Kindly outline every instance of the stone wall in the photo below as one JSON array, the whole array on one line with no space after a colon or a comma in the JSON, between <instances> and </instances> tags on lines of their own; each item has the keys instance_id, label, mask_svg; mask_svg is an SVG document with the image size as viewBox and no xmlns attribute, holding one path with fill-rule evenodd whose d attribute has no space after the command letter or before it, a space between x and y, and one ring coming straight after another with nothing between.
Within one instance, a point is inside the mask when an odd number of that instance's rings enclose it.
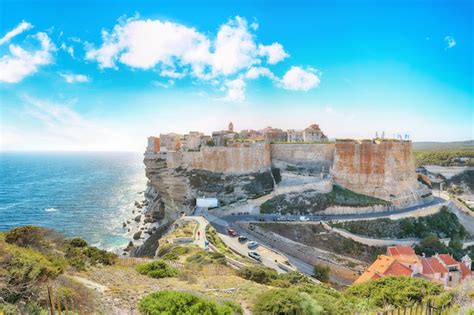
<instances>
[{"instance_id":1,"label":"stone wall","mask_svg":"<svg viewBox=\"0 0 474 315\"><path fill-rule=\"evenodd\" d=\"M327 143L329 144L318 144L271 144L270 146L272 162L272 166L284 169L286 165L288 165L305 168L310 170L320 172L323 168L326 173L332 167L334 158L335 144Z\"/></svg>"},{"instance_id":2,"label":"stone wall","mask_svg":"<svg viewBox=\"0 0 474 315\"><path fill-rule=\"evenodd\" d=\"M412 145L410 141L388 141L376 144L371 141L362 142L350 141L342 141L335 144L335 151L332 175L335 182L340 185L358 193L367 195L390 201L396 206L403 206L417 204L421 203L430 199L428 189L417 181L411 147Z\"/></svg>"},{"instance_id":3,"label":"stone wall","mask_svg":"<svg viewBox=\"0 0 474 315\"><path fill-rule=\"evenodd\" d=\"M169 168L175 168L196 169L219 173L245 174L246 173L258 172L269 169L271 165L270 154L270 149L268 144L254 144L252 145L243 145L228 147L210 147L206 146L202 147L200 151L176 152L170 152L166 153L166 160Z\"/></svg>"}]
</instances>

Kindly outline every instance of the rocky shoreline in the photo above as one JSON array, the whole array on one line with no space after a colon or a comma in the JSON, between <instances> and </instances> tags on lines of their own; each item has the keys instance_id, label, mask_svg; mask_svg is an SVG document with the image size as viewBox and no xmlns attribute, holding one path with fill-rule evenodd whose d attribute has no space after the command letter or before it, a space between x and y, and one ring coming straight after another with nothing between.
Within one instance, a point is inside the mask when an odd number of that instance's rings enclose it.
<instances>
[{"instance_id":1,"label":"rocky shoreline","mask_svg":"<svg viewBox=\"0 0 474 315\"><path fill-rule=\"evenodd\" d=\"M151 185L150 183L147 183L146 191L140 192L144 194L144 199L140 201L135 201L134 208L131 212L129 217L122 223L122 227L130 240L129 244L123 249L122 256L153 256L154 254L153 248L158 246L157 242L159 238L166 230L169 225L165 217L165 211L164 206L161 202L157 192ZM144 250L145 247L149 250Z\"/></svg>"}]
</instances>

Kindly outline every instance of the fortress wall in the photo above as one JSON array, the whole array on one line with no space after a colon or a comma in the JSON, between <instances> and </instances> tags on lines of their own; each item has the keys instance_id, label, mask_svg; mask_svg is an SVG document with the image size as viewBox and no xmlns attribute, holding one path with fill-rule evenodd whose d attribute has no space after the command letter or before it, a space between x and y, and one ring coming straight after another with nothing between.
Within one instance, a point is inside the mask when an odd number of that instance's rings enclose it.
<instances>
[{"instance_id":1,"label":"fortress wall","mask_svg":"<svg viewBox=\"0 0 474 315\"><path fill-rule=\"evenodd\" d=\"M270 154L270 149L268 144L255 144L257 145L246 146L242 145L233 147L202 147L200 151L176 152L169 152L166 154L167 166L170 168L176 168L180 167L188 169L198 169L213 172L232 174L241 174L257 172L269 169L271 165Z\"/></svg>"},{"instance_id":2,"label":"fortress wall","mask_svg":"<svg viewBox=\"0 0 474 315\"><path fill-rule=\"evenodd\" d=\"M428 193L427 189L418 182L416 176L414 163L411 150L412 146L411 142L405 141L400 142L396 141L388 142L377 144L370 142L337 142L335 146L335 152L333 169L332 174L335 182L340 185L356 192L372 196L393 202L394 206L401 206L419 203L422 195Z\"/></svg>"},{"instance_id":3,"label":"fortress wall","mask_svg":"<svg viewBox=\"0 0 474 315\"><path fill-rule=\"evenodd\" d=\"M334 158L335 144L330 143L326 144L315 143L315 144L270 144L272 163L274 167L282 167L282 164L286 164L295 165L307 168L321 170L323 166L326 172L332 167Z\"/></svg>"}]
</instances>

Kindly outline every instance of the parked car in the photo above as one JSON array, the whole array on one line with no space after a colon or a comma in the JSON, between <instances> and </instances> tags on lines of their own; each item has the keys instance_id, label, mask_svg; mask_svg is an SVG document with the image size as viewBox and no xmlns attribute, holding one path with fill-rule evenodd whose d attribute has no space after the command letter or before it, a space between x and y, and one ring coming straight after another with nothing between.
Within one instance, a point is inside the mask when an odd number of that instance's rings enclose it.
<instances>
[{"instance_id":1,"label":"parked car","mask_svg":"<svg viewBox=\"0 0 474 315\"><path fill-rule=\"evenodd\" d=\"M287 218L283 216L282 217L278 217L277 216L276 221L287 221Z\"/></svg>"},{"instance_id":2,"label":"parked car","mask_svg":"<svg viewBox=\"0 0 474 315\"><path fill-rule=\"evenodd\" d=\"M228 229L227 231L230 236L235 237L239 235L235 232L236 231L232 229Z\"/></svg>"},{"instance_id":3,"label":"parked car","mask_svg":"<svg viewBox=\"0 0 474 315\"><path fill-rule=\"evenodd\" d=\"M250 249L254 249L258 247L258 243L254 241L249 242L247 243L247 247Z\"/></svg>"},{"instance_id":4,"label":"parked car","mask_svg":"<svg viewBox=\"0 0 474 315\"><path fill-rule=\"evenodd\" d=\"M307 217L305 216L301 216L300 215L299 220L305 222L305 221L309 221L311 220Z\"/></svg>"},{"instance_id":5,"label":"parked car","mask_svg":"<svg viewBox=\"0 0 474 315\"><path fill-rule=\"evenodd\" d=\"M239 235L238 240L240 243L245 243L248 239L248 238L244 236L240 236Z\"/></svg>"},{"instance_id":6,"label":"parked car","mask_svg":"<svg viewBox=\"0 0 474 315\"><path fill-rule=\"evenodd\" d=\"M256 260L261 262L262 260L261 256L258 252L254 251L249 251L248 254L248 256Z\"/></svg>"}]
</instances>

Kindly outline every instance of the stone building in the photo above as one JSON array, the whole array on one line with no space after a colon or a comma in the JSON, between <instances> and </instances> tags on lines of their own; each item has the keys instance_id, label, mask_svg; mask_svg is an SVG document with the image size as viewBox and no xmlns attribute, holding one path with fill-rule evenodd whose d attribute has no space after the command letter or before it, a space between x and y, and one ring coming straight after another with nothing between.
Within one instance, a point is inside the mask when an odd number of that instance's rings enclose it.
<instances>
[{"instance_id":1,"label":"stone building","mask_svg":"<svg viewBox=\"0 0 474 315\"><path fill-rule=\"evenodd\" d=\"M196 131L192 131L188 133L190 134L185 135L184 138L185 142L182 142L182 149L185 151L198 151L202 144L201 138L204 137L204 134Z\"/></svg>"},{"instance_id":2,"label":"stone building","mask_svg":"<svg viewBox=\"0 0 474 315\"><path fill-rule=\"evenodd\" d=\"M287 133L281 129L276 128L272 128L270 126L266 128L260 131L260 132L264 137L265 140L270 143L273 142L286 142L287 140Z\"/></svg>"},{"instance_id":3,"label":"stone building","mask_svg":"<svg viewBox=\"0 0 474 315\"><path fill-rule=\"evenodd\" d=\"M303 130L303 141L306 142L314 142L327 141L328 139L326 135L322 132L318 124L312 124L307 128Z\"/></svg>"},{"instance_id":4,"label":"stone building","mask_svg":"<svg viewBox=\"0 0 474 315\"><path fill-rule=\"evenodd\" d=\"M148 136L148 141L147 146L146 153L158 153L160 150L160 138L158 137L150 136L149 138Z\"/></svg>"},{"instance_id":5,"label":"stone building","mask_svg":"<svg viewBox=\"0 0 474 315\"><path fill-rule=\"evenodd\" d=\"M287 141L290 142L294 143L303 142L303 131L299 130L298 130L291 129L287 130Z\"/></svg>"},{"instance_id":6,"label":"stone building","mask_svg":"<svg viewBox=\"0 0 474 315\"><path fill-rule=\"evenodd\" d=\"M232 122L230 122L228 126L228 130L217 131L213 131L212 134L212 139L215 146L225 146L227 142L228 141L238 137L238 134L233 131L234 127Z\"/></svg>"},{"instance_id":7,"label":"stone building","mask_svg":"<svg viewBox=\"0 0 474 315\"><path fill-rule=\"evenodd\" d=\"M181 147L181 135L174 133L170 133L168 134L160 134L160 152L165 152L172 151L172 152L176 151L180 151Z\"/></svg>"}]
</instances>

